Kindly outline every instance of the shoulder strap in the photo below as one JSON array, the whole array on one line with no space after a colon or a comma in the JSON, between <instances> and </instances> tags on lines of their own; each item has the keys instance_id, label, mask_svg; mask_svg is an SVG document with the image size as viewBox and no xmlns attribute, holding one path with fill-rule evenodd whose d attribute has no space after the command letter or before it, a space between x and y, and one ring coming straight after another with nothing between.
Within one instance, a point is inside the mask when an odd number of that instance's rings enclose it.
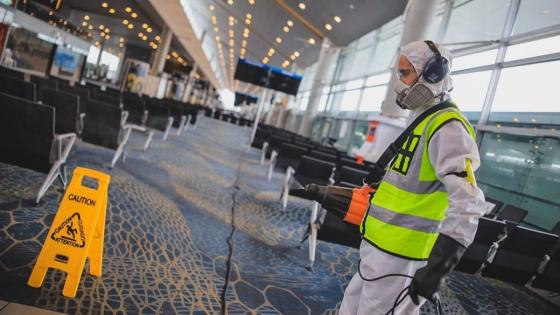
<instances>
[{"instance_id":1,"label":"shoulder strap","mask_svg":"<svg viewBox=\"0 0 560 315\"><path fill-rule=\"evenodd\" d=\"M420 115L401 133L397 139L390 144L374 165L374 169L365 180L368 183L378 183L382 178L386 171L387 166L395 156L410 134L425 118L434 113L448 108L457 107L448 101L434 106L425 111Z\"/></svg>"}]
</instances>

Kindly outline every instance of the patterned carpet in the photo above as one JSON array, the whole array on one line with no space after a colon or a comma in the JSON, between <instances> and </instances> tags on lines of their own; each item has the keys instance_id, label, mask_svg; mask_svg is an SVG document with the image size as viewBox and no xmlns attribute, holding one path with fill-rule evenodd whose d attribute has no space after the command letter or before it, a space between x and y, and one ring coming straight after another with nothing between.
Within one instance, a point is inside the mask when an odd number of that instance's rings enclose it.
<instances>
[{"instance_id":1,"label":"patterned carpet","mask_svg":"<svg viewBox=\"0 0 560 315\"><path fill-rule=\"evenodd\" d=\"M266 167L258 164L259 152L245 149L251 130L207 118L201 120L197 129L186 131L182 136L170 135L167 142L161 141L161 134L156 135L152 147L146 152L141 150L144 138L142 134L132 134L126 162L119 162L113 170L108 169L113 151L81 142L75 146L69 159L69 171L78 165L108 172L112 177L109 192L102 277L96 278L84 273L75 299L64 298L61 294L64 278L62 272L50 271L41 289L29 288L26 283L36 258L45 239L63 192L58 182L52 186L39 206L29 207L24 204L0 210L0 299L73 314L220 314L229 248L227 239L231 232L232 208L236 227L233 239L232 265L226 299L228 314L336 314L346 286L357 267L357 251L342 246L319 242L314 270L307 270L307 246L297 249L309 217L309 202L292 198L287 209L283 211L278 200L283 174L275 173L270 183L266 181ZM559 310L523 288L466 274L453 273L443 291L445 314L559 314ZM45 175L5 164L0 164L0 202L32 199ZM434 306L427 304L422 309L422 314L435 314Z\"/></svg>"}]
</instances>

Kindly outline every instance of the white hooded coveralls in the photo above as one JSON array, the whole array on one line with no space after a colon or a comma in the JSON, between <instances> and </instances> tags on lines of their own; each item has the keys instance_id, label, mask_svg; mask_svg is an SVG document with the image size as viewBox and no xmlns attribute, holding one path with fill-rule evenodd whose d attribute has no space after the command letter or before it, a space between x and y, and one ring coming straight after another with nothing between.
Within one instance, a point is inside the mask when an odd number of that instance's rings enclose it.
<instances>
[{"instance_id":1,"label":"white hooded coveralls","mask_svg":"<svg viewBox=\"0 0 560 315\"><path fill-rule=\"evenodd\" d=\"M448 194L448 208L439 232L451 237L467 247L473 240L478 224L478 218L484 214L487 210L483 193L479 188L472 185L465 178L447 174L464 172L467 158L472 162L473 171L479 167L480 161L477 145L459 121L453 121L446 124L434 134L428 146L428 155L439 179L443 184ZM399 293L410 284L411 279L403 277L391 277L372 282L364 281L357 272L351 280L345 291L344 297L339 311L340 315L361 315L386 314L392 307ZM360 247L360 256L361 260L360 269L364 277L369 279L396 273L414 276L416 270L426 265L426 261L419 261L409 260L389 254L378 249L363 240ZM405 55L415 67L418 75L426 62L433 54L424 42L413 42L401 48L401 54ZM408 296L395 310L395 314L419 314L419 309ZM440 102L440 97L432 103L414 110L409 118L408 125L424 111ZM449 91L450 83L449 78L444 81L429 87L436 91L444 89ZM442 55L450 59L450 54L445 48L438 47ZM449 99L449 95L445 94L444 99Z\"/></svg>"}]
</instances>

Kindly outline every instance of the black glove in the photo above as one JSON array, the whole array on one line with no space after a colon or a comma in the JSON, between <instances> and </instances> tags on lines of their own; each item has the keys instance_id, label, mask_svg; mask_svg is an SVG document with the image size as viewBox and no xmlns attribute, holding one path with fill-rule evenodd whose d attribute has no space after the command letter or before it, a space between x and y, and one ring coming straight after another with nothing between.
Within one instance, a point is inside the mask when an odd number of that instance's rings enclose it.
<instances>
[{"instance_id":1,"label":"black glove","mask_svg":"<svg viewBox=\"0 0 560 315\"><path fill-rule=\"evenodd\" d=\"M444 278L449 274L458 263L466 249L464 246L452 238L440 233L429 257L427 265L417 270L414 276L409 289L409 294L412 300L416 305L420 304L419 295L433 302L438 300L437 294L442 287Z\"/></svg>"}]
</instances>

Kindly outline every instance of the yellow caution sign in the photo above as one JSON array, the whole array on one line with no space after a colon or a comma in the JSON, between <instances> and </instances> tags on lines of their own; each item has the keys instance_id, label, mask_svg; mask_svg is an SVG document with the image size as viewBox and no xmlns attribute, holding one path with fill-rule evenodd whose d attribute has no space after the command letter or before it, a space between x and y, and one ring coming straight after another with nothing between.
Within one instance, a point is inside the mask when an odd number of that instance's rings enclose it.
<instances>
[{"instance_id":1,"label":"yellow caution sign","mask_svg":"<svg viewBox=\"0 0 560 315\"><path fill-rule=\"evenodd\" d=\"M86 257L90 259L89 272L92 276L102 276L102 256L107 203L108 189L110 179L109 175L89 169L79 167L74 170L73 177L66 191L30 277L27 284L33 287L40 287L49 268L54 268L66 272L67 275L63 290L63 295L70 298L75 296L85 263ZM86 176L97 181L97 189L84 186L83 181Z\"/></svg>"}]
</instances>

